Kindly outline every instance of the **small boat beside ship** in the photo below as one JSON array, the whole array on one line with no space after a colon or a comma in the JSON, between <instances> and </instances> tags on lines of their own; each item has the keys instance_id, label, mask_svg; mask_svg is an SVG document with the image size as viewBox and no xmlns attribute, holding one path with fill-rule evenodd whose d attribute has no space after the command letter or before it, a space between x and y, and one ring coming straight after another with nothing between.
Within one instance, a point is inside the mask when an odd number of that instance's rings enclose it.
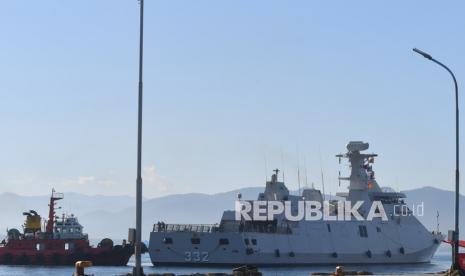
<instances>
[{"instance_id":1,"label":"small boat beside ship","mask_svg":"<svg viewBox=\"0 0 465 276\"><path fill-rule=\"evenodd\" d=\"M107 238L101 240L97 247L91 246L87 234L83 233L83 227L74 215L62 215L61 218L56 215L56 201L63 199L64 195L53 190L49 204L49 214L44 226L42 224L42 218L38 213L33 210L23 213L26 217L22 232L17 229L11 229L7 230L7 236L0 244L0 265L73 265L78 261L89 260L96 266L125 266L132 255L134 251L134 245L125 241L120 245L114 245L113 241Z\"/></svg>"}]
</instances>

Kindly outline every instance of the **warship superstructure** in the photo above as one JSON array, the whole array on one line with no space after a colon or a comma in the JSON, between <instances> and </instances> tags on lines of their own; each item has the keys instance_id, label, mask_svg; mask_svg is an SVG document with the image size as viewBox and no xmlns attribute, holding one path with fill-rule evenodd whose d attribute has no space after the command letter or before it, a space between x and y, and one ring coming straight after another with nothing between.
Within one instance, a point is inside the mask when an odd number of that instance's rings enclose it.
<instances>
[{"instance_id":1,"label":"warship superstructure","mask_svg":"<svg viewBox=\"0 0 465 276\"><path fill-rule=\"evenodd\" d=\"M275 265L349 264L402 263L416 263L429 262L444 237L441 233L427 230L413 214L404 201L405 195L390 189L382 189L377 183L372 166L376 154L361 153L369 148L368 143L358 142L350 142L347 146L347 152L335 156L349 159L351 172L349 177L340 177L340 179L349 181L348 193L338 194L341 200L330 200L328 204L321 204L330 215L337 215L339 205L349 201L354 204L358 201L364 201L359 210L361 215L366 218L374 201L381 204L385 212L386 220L376 216L373 220L327 220L323 219L291 221L284 216L278 216L272 220L262 221L237 219L236 211L224 211L220 224L210 225L191 225L156 223L150 236L149 252L153 264L174 265ZM266 182L265 191L258 196L258 200L290 202L293 207L300 201L315 201L324 203L324 195L314 187L306 188L298 195L291 195L284 182L279 182L277 169L270 180ZM404 215L400 210L407 210Z\"/></svg>"}]
</instances>

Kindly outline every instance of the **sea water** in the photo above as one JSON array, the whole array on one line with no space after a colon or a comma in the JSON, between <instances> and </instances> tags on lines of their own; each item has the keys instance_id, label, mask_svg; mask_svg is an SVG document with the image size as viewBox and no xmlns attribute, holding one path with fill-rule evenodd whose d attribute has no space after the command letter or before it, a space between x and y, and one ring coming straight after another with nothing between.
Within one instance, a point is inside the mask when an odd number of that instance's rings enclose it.
<instances>
[{"instance_id":1,"label":"sea water","mask_svg":"<svg viewBox=\"0 0 465 276\"><path fill-rule=\"evenodd\" d=\"M406 265L345 265L345 270L369 271L378 274L407 274L430 273L444 271L451 267L451 257L450 246L440 246L438 251L429 263ZM22 266L0 266L0 276L16 276L23 275L46 276L71 276L75 269L71 267ZM260 267L259 270L266 276L307 276L314 272L333 272L336 266L300 266L298 267ZM167 273L184 274L212 272L224 272L231 273L231 269L227 268L178 267L169 267L159 266L155 267L151 264L150 259L148 254L144 254L142 260L145 273ZM135 263L132 257L127 267L93 267L86 269L86 274L92 274L96 276L102 275L107 276L123 275L132 271L132 267Z\"/></svg>"}]
</instances>

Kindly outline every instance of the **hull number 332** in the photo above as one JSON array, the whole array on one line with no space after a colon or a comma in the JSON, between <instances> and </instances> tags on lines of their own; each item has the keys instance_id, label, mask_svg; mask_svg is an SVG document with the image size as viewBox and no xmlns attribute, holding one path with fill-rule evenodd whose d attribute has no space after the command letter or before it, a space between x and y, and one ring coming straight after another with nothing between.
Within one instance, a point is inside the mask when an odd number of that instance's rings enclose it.
<instances>
[{"instance_id":1,"label":"hull number 332","mask_svg":"<svg viewBox=\"0 0 465 276\"><path fill-rule=\"evenodd\" d=\"M208 262L209 260L209 253L205 251L202 252L198 251L187 251L183 254L185 254L185 261L190 262Z\"/></svg>"}]
</instances>

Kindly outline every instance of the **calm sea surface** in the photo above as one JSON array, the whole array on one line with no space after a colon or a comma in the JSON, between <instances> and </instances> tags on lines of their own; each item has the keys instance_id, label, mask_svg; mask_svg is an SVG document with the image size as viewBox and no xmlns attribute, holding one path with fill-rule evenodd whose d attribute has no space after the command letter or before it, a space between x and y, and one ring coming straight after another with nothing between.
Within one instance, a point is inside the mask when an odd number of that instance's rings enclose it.
<instances>
[{"instance_id":1,"label":"calm sea surface","mask_svg":"<svg viewBox=\"0 0 465 276\"><path fill-rule=\"evenodd\" d=\"M406 273L418 273L437 272L447 270L450 266L450 247L446 246L441 246L431 262L426 264L404 265L376 265L354 266L345 266L347 270L363 270L381 274ZM75 270L71 267L51 267L29 266L0 266L0 276L30 275L39 276L62 275L71 276ZM312 272L330 272L334 271L335 266L318 266L314 267L299 267L273 268L269 267L259 268L264 275L270 276L274 275L293 276L307 276ZM143 258L144 272L149 273L157 273L172 272L178 274L186 274L198 272L231 272L231 269L221 268L215 268L163 267L152 267L148 254L144 254ZM93 267L86 270L86 274L94 274L95 276L104 275L121 275L132 271L133 260L131 260L127 267Z\"/></svg>"}]
</instances>

